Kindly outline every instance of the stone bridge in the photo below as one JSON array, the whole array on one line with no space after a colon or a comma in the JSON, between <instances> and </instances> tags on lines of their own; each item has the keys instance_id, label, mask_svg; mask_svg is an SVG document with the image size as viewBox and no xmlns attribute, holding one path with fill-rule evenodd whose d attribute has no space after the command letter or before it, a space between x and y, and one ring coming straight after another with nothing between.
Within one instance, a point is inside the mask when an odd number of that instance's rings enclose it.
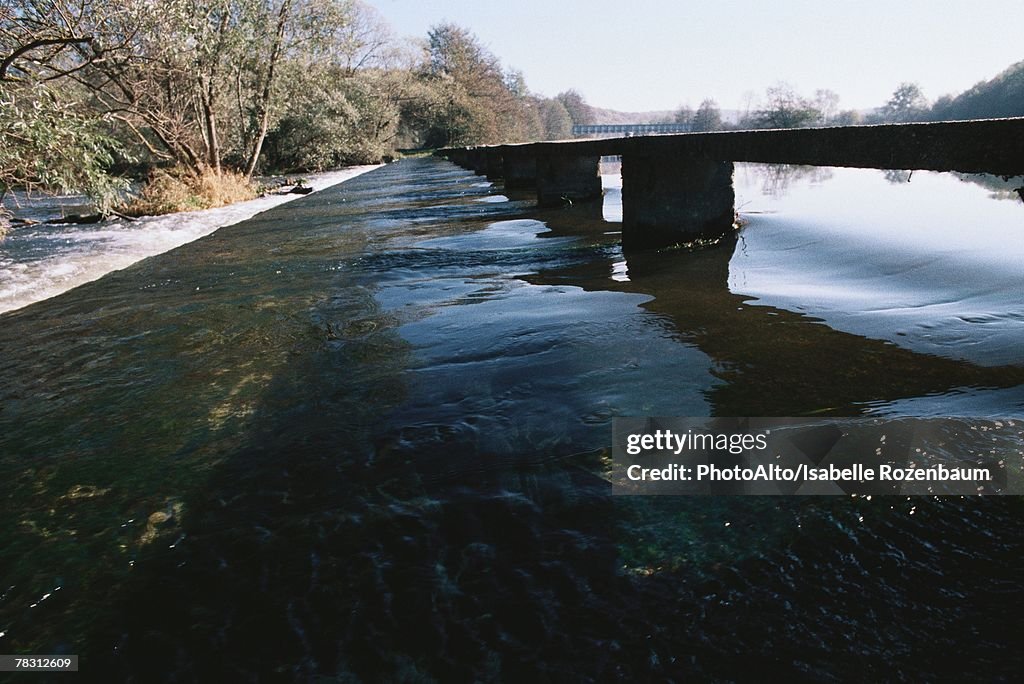
<instances>
[{"instance_id":1,"label":"stone bridge","mask_svg":"<svg viewBox=\"0 0 1024 684\"><path fill-rule=\"evenodd\" d=\"M503 179L506 189L535 188L539 205L550 206L600 200L602 193L599 166L601 156L622 155L623 246L630 248L659 248L701 239L716 240L734 228L733 161L887 169L980 172L1009 176L1024 174L1024 118L973 121L899 124L803 129L739 131L547 142L443 149L435 153L491 179Z\"/></svg>"}]
</instances>

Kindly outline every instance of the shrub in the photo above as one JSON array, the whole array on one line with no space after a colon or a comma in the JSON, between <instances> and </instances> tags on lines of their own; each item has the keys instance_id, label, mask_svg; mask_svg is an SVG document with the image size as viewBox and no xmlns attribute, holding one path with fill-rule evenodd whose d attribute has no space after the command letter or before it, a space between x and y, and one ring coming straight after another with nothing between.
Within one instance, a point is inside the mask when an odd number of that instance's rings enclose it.
<instances>
[{"instance_id":1,"label":"shrub","mask_svg":"<svg viewBox=\"0 0 1024 684\"><path fill-rule=\"evenodd\" d=\"M280 172L297 172L319 171L355 164L378 163L392 151L391 144L398 116L397 107L388 101L391 84L386 73L360 73L346 77L329 68L312 68L294 75L295 90L286 109L264 143L264 169Z\"/></svg>"},{"instance_id":2,"label":"shrub","mask_svg":"<svg viewBox=\"0 0 1024 684\"><path fill-rule=\"evenodd\" d=\"M138 195L121 208L122 213L133 216L155 215L217 207L254 198L258 194L254 185L244 175L231 171L216 171L209 169L197 172L178 167L166 170L158 169L153 171Z\"/></svg>"}]
</instances>

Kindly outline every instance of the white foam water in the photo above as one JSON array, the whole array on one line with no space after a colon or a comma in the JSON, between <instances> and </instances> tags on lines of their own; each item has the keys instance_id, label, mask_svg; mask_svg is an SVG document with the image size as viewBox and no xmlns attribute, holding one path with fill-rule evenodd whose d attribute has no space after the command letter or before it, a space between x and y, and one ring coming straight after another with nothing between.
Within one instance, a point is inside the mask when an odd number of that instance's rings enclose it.
<instances>
[{"instance_id":1,"label":"white foam water","mask_svg":"<svg viewBox=\"0 0 1024 684\"><path fill-rule=\"evenodd\" d=\"M134 221L112 220L97 224L37 224L15 227L0 244L0 313L17 309L54 296L148 257L165 252L209 234L221 227L237 223L273 207L301 197L295 194L267 196L218 208L142 218ZM316 191L332 186L376 168L373 164L303 176L306 185ZM80 198L58 198L56 205L79 202Z\"/></svg>"}]
</instances>

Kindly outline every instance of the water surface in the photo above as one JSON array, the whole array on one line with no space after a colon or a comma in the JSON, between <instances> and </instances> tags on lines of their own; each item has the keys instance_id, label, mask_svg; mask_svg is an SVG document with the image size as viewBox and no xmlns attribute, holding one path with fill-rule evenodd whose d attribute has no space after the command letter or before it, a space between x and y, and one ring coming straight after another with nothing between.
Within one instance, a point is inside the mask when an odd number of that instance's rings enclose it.
<instances>
[{"instance_id":1,"label":"water surface","mask_svg":"<svg viewBox=\"0 0 1024 684\"><path fill-rule=\"evenodd\" d=\"M295 199L296 195L270 195L223 207L129 220L118 217L92 224L60 223L62 219L72 215L85 216L95 212L83 195L26 195L16 192L5 198L4 206L21 219L36 222L26 225L16 225L4 239L0 239L0 312L12 310L52 297L147 257L159 254L206 235L220 227L244 220L262 211ZM368 171L375 166L362 166L311 175L304 179L309 187L318 190Z\"/></svg>"},{"instance_id":2,"label":"water surface","mask_svg":"<svg viewBox=\"0 0 1024 684\"><path fill-rule=\"evenodd\" d=\"M1008 678L1022 666L1012 635L1020 631L1022 532L1019 499L612 498L605 472L615 415L916 415L956 404L964 414L1020 415L1024 365L1012 353L1020 282L1004 240L1021 210L955 178L914 174L909 184L889 184L881 172L831 171L764 195L765 170L740 167L737 189L746 224L736 241L713 251L622 254L613 191L607 205L538 211L530 200L439 160L413 159L390 165L0 318L0 464L8 510L0 535L6 590L0 598L0 651L74 653L112 679L430 679L445 680L737 678L754 662L764 677L910 679L988 674ZM927 227L913 227L933 186L941 195L960 190L971 211L929 214ZM979 236L957 250L927 236L952 230Z\"/></svg>"}]
</instances>

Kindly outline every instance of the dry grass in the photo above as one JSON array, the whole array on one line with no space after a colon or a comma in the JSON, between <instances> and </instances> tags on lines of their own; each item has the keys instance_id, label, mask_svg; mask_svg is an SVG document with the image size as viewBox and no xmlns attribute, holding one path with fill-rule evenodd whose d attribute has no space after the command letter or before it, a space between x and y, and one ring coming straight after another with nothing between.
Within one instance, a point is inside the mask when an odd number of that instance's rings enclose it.
<instances>
[{"instance_id":1,"label":"dry grass","mask_svg":"<svg viewBox=\"0 0 1024 684\"><path fill-rule=\"evenodd\" d=\"M244 175L229 171L205 170L201 173L179 168L154 171L138 195L119 209L120 213L132 216L155 215L217 207L254 198L258 195L257 188Z\"/></svg>"}]
</instances>

